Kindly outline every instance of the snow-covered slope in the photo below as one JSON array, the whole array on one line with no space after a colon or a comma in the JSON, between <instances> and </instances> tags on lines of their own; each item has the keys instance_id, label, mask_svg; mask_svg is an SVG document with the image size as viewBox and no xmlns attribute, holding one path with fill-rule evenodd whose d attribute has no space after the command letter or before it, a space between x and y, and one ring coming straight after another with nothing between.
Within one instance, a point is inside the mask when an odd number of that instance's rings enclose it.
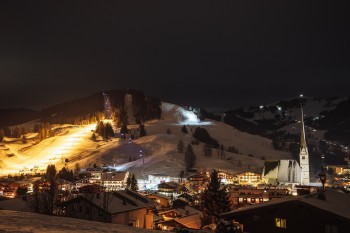
<instances>
[{"instance_id":1,"label":"snow-covered slope","mask_svg":"<svg viewBox=\"0 0 350 233\"><path fill-rule=\"evenodd\" d=\"M43 168L49 163L55 163L59 167L64 166L64 159L69 159L67 166L72 169L79 163L80 167L90 166L95 163L101 165L115 166L121 170L128 170L141 178L153 173L161 173L176 176L184 169L184 154L176 151L178 142L182 140L186 146L192 142L192 133L196 127L202 127L208 130L210 135L226 148L233 147L238 148L238 153L233 153L226 151L226 159L220 159L215 148L211 157L204 156L203 143L192 146L197 157L195 168L218 169L233 173L244 171L261 171L263 164L262 156L268 159L287 159L292 157L286 152L274 150L269 139L240 131L224 123L215 121L207 121L201 122L193 112L177 105L162 102L162 116L160 120L155 120L144 123L148 135L131 141L120 138L115 138L108 141L100 140L94 143L90 138L95 125L79 126L61 126L66 128L61 134L43 141L36 145L16 143L9 143L4 145L8 151L0 150L2 154L0 163L2 174L21 170L25 167L29 170L37 165ZM185 134L180 131L183 124L187 126L189 133ZM5 155L10 152L14 154L11 158ZM132 128L139 127L135 125L127 127ZM168 128L171 133L167 134Z\"/></svg>"}]
</instances>

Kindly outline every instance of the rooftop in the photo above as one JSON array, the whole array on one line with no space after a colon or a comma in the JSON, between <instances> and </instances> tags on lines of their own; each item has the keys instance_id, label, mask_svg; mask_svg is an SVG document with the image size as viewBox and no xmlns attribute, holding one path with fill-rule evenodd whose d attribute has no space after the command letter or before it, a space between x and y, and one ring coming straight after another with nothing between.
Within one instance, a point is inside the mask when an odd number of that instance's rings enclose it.
<instances>
[{"instance_id":1,"label":"rooftop","mask_svg":"<svg viewBox=\"0 0 350 233\"><path fill-rule=\"evenodd\" d=\"M40 214L24 212L13 211L5 210L0 210L0 232L17 232L35 233L58 232L63 232L78 233L82 232L87 233L103 232L126 233L148 233L157 232L159 231L150 230L139 228L130 227L121 225L109 223L104 223L84 220L72 218L63 217L51 216Z\"/></svg>"},{"instance_id":2,"label":"rooftop","mask_svg":"<svg viewBox=\"0 0 350 233\"><path fill-rule=\"evenodd\" d=\"M293 197L286 197L256 205L249 206L228 212L223 214L223 216L232 215L239 215L244 213L253 211L257 209L280 204L282 203L294 201L300 202L327 211L345 218L350 220L350 213L349 209L350 203L350 195L337 190L330 189L326 191L326 200L322 200L317 198L317 194L312 194L303 196Z\"/></svg>"}]
</instances>

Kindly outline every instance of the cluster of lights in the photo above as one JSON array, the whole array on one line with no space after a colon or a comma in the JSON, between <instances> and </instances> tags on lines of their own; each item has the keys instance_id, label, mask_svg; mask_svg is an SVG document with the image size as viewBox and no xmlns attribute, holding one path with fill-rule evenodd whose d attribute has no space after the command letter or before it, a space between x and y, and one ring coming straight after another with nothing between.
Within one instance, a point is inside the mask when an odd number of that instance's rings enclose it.
<instances>
[{"instance_id":1,"label":"cluster of lights","mask_svg":"<svg viewBox=\"0 0 350 233\"><path fill-rule=\"evenodd\" d=\"M66 137L59 145L52 147L45 148L45 153L41 152L44 155L37 158L34 155L30 160L26 160L15 164L9 164L7 169L3 169L3 174L33 171L41 170L45 169L48 164L55 164L69 156L72 152L73 148L79 145L83 139L84 135L89 132L95 128L95 124L91 124L85 126L75 133L67 136L61 136ZM27 169L32 168L34 169Z\"/></svg>"}]
</instances>

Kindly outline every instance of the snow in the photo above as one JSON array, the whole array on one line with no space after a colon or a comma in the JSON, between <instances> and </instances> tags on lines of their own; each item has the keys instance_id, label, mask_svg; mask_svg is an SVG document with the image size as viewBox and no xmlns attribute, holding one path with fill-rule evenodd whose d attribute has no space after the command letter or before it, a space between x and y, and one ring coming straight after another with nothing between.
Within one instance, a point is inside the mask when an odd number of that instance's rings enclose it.
<instances>
[{"instance_id":1,"label":"snow","mask_svg":"<svg viewBox=\"0 0 350 233\"><path fill-rule=\"evenodd\" d=\"M50 216L41 214L37 214L33 213L4 210L0 210L0 232L24 232L28 233L30 232L34 233L61 232L67 232L76 233L85 232L89 233L98 232L130 233L138 233L136 232L145 233L158 232L158 231L132 227L109 223L104 223L71 218L64 217Z\"/></svg>"},{"instance_id":2,"label":"snow","mask_svg":"<svg viewBox=\"0 0 350 233\"><path fill-rule=\"evenodd\" d=\"M17 173L25 167L30 169L37 165L44 170L49 163L55 163L57 170L64 166L62 159L66 158L70 161L66 165L72 170L77 162L83 168L94 164L111 166L119 170L129 170L130 173L134 173L138 179L147 179L149 174L161 173L173 177L178 177L179 172L184 169L184 154L176 151L178 142L182 140L185 146L191 143L192 138L191 133L198 127L206 128L212 137L226 148L233 146L239 150L239 154L226 152L226 159L218 159L218 152L214 149L211 157L205 157L203 151L203 143L192 145L196 158L195 168L217 169L232 173L238 173L248 171L261 172L264 162L261 157L269 159L290 159L291 155L286 152L274 150L270 139L242 132L224 123L210 120L201 122L194 113L174 104L162 103L162 119L144 123L148 135L134 140L127 140L120 138L114 138L107 141L101 140L95 143L91 139L91 130L95 129L95 125L75 126L70 125L54 126L62 129L60 135L46 139L35 145L16 143L8 143L4 145L16 156L9 158L5 155L0 163L0 176L9 173ZM189 133L185 134L180 131L185 123ZM127 128L137 128L139 125L131 125ZM167 134L167 129L171 130L171 134ZM30 146L24 150L22 148ZM0 153L5 153L1 149Z\"/></svg>"}]
</instances>

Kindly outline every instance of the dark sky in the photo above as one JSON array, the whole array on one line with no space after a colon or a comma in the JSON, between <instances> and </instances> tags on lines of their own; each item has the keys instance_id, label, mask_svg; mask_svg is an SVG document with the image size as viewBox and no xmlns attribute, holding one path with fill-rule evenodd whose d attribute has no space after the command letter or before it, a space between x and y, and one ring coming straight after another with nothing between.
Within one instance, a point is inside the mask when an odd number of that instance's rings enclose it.
<instances>
[{"instance_id":1,"label":"dark sky","mask_svg":"<svg viewBox=\"0 0 350 233\"><path fill-rule=\"evenodd\" d=\"M85 96L101 90L132 88L143 90L147 94L175 103L196 105L209 108L227 108L255 104L263 104L284 98L295 96L302 92L309 96L349 95L350 81L350 21L346 7L337 1L262 1L172 1L168 0L154 1L11 1L0 2L0 108L11 107L24 107L39 108L63 101Z\"/></svg>"}]
</instances>

